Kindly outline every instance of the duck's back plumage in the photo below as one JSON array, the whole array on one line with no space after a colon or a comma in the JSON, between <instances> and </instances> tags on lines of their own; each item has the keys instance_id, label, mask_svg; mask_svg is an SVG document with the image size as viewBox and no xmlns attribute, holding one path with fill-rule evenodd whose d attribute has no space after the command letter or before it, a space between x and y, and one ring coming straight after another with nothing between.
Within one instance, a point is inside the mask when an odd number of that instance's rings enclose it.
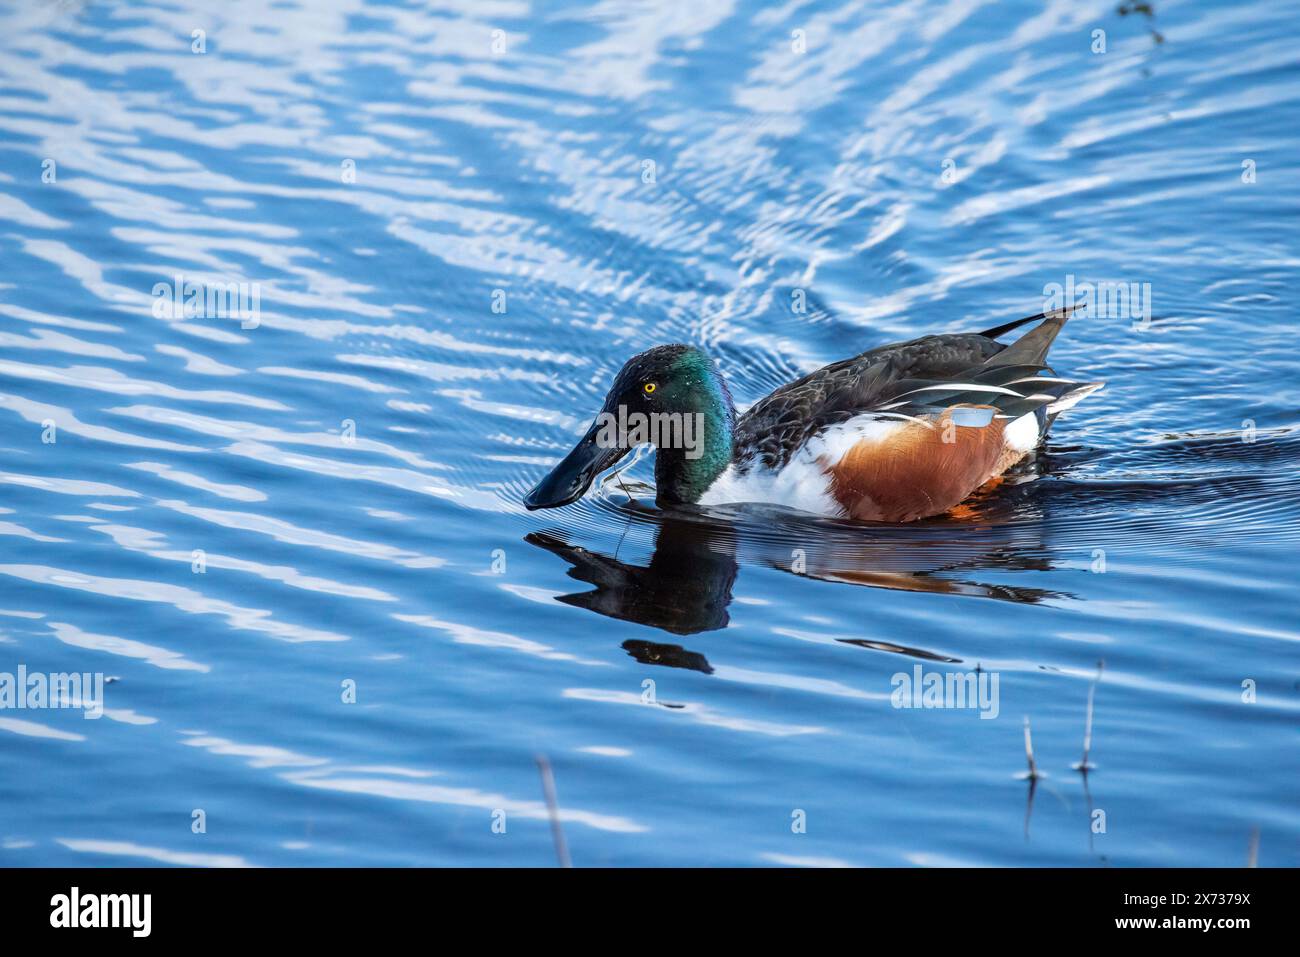
<instances>
[{"instance_id":1,"label":"duck's back plumage","mask_svg":"<svg viewBox=\"0 0 1300 957\"><path fill-rule=\"evenodd\" d=\"M941 380L954 377L1005 348L1000 344L977 334L962 335L928 336L907 342L883 346L832 364L775 390L741 415L736 422L735 445L741 460L756 458L769 469L782 466L809 438L830 426L876 408L897 393L897 384L914 380Z\"/></svg>"},{"instance_id":2,"label":"duck's back plumage","mask_svg":"<svg viewBox=\"0 0 1300 957\"><path fill-rule=\"evenodd\" d=\"M1046 354L1069 314L1064 311L1020 320L981 333L936 335L879 347L821 369L774 391L736 419L732 464L706 492L701 502L772 501L820 513L880 521L907 521L947 511L1022 458L1040 442L1053 416L1101 385L1059 379L1045 364ZM992 338L1038 319L1042 323L1008 347Z\"/></svg>"}]
</instances>

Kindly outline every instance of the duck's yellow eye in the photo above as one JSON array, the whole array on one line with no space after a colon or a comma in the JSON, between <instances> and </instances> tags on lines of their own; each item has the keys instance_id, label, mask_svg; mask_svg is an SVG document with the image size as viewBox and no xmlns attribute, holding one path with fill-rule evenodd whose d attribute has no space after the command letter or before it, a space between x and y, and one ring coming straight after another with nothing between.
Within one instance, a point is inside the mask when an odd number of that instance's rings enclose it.
<instances>
[{"instance_id":1,"label":"duck's yellow eye","mask_svg":"<svg viewBox=\"0 0 1300 957\"><path fill-rule=\"evenodd\" d=\"M657 384L653 382L648 382L643 385L643 391L648 395L653 394L656 390Z\"/></svg>"}]
</instances>

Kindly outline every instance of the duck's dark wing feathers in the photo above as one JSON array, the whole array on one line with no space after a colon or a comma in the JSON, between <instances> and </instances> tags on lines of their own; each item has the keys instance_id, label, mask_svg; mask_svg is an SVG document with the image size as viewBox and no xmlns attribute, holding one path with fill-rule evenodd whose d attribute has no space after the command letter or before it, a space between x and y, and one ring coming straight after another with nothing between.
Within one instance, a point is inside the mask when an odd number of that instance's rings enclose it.
<instances>
[{"instance_id":1,"label":"duck's dark wing feathers","mask_svg":"<svg viewBox=\"0 0 1300 957\"><path fill-rule=\"evenodd\" d=\"M1075 384L1047 377L1027 387L1017 382L1051 370L1043 363L1047 352L1068 315L1068 310L1019 320L987 331L995 335L1040 318L1046 321L1008 347L985 334L944 334L882 346L830 365L778 389L740 415L735 428L735 459L740 466L760 462L768 468L780 468L809 437L836 423L870 411L901 415L927 414L958 403L994 405L999 415L1017 416L1045 405Z\"/></svg>"}]
</instances>

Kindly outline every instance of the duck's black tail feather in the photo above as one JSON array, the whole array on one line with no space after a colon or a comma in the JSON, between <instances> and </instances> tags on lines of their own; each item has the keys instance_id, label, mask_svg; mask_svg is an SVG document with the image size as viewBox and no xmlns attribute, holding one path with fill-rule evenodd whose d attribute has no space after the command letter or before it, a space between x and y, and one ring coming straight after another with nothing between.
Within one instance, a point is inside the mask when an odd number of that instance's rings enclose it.
<instances>
[{"instance_id":1,"label":"duck's black tail feather","mask_svg":"<svg viewBox=\"0 0 1300 957\"><path fill-rule=\"evenodd\" d=\"M1080 306L1075 304L1045 313L1041 313L1028 317L1012 321L976 334L989 338L996 338L1024 325L1044 319L1057 317L1066 318Z\"/></svg>"},{"instance_id":2,"label":"duck's black tail feather","mask_svg":"<svg viewBox=\"0 0 1300 957\"><path fill-rule=\"evenodd\" d=\"M1041 323L1014 342L984 362L984 366L1021 365L1026 364L1045 365L1048 351L1075 307L1070 307L1020 321L1025 322L1041 317Z\"/></svg>"}]
</instances>

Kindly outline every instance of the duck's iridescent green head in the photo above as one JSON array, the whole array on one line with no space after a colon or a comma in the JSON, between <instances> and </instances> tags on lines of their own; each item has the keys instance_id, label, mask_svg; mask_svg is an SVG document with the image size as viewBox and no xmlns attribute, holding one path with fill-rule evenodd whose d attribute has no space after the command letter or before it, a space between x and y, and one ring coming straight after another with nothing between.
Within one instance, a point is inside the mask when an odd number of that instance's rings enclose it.
<instances>
[{"instance_id":1,"label":"duck's iridescent green head","mask_svg":"<svg viewBox=\"0 0 1300 957\"><path fill-rule=\"evenodd\" d=\"M572 451L523 498L528 510L567 505L583 495L600 472L616 464L630 449L645 442L657 446L656 477L658 502L666 504L695 501L730 462L734 411L727 387L710 358L696 347L678 344L655 347L630 359L617 376L595 421Z\"/></svg>"}]
</instances>

